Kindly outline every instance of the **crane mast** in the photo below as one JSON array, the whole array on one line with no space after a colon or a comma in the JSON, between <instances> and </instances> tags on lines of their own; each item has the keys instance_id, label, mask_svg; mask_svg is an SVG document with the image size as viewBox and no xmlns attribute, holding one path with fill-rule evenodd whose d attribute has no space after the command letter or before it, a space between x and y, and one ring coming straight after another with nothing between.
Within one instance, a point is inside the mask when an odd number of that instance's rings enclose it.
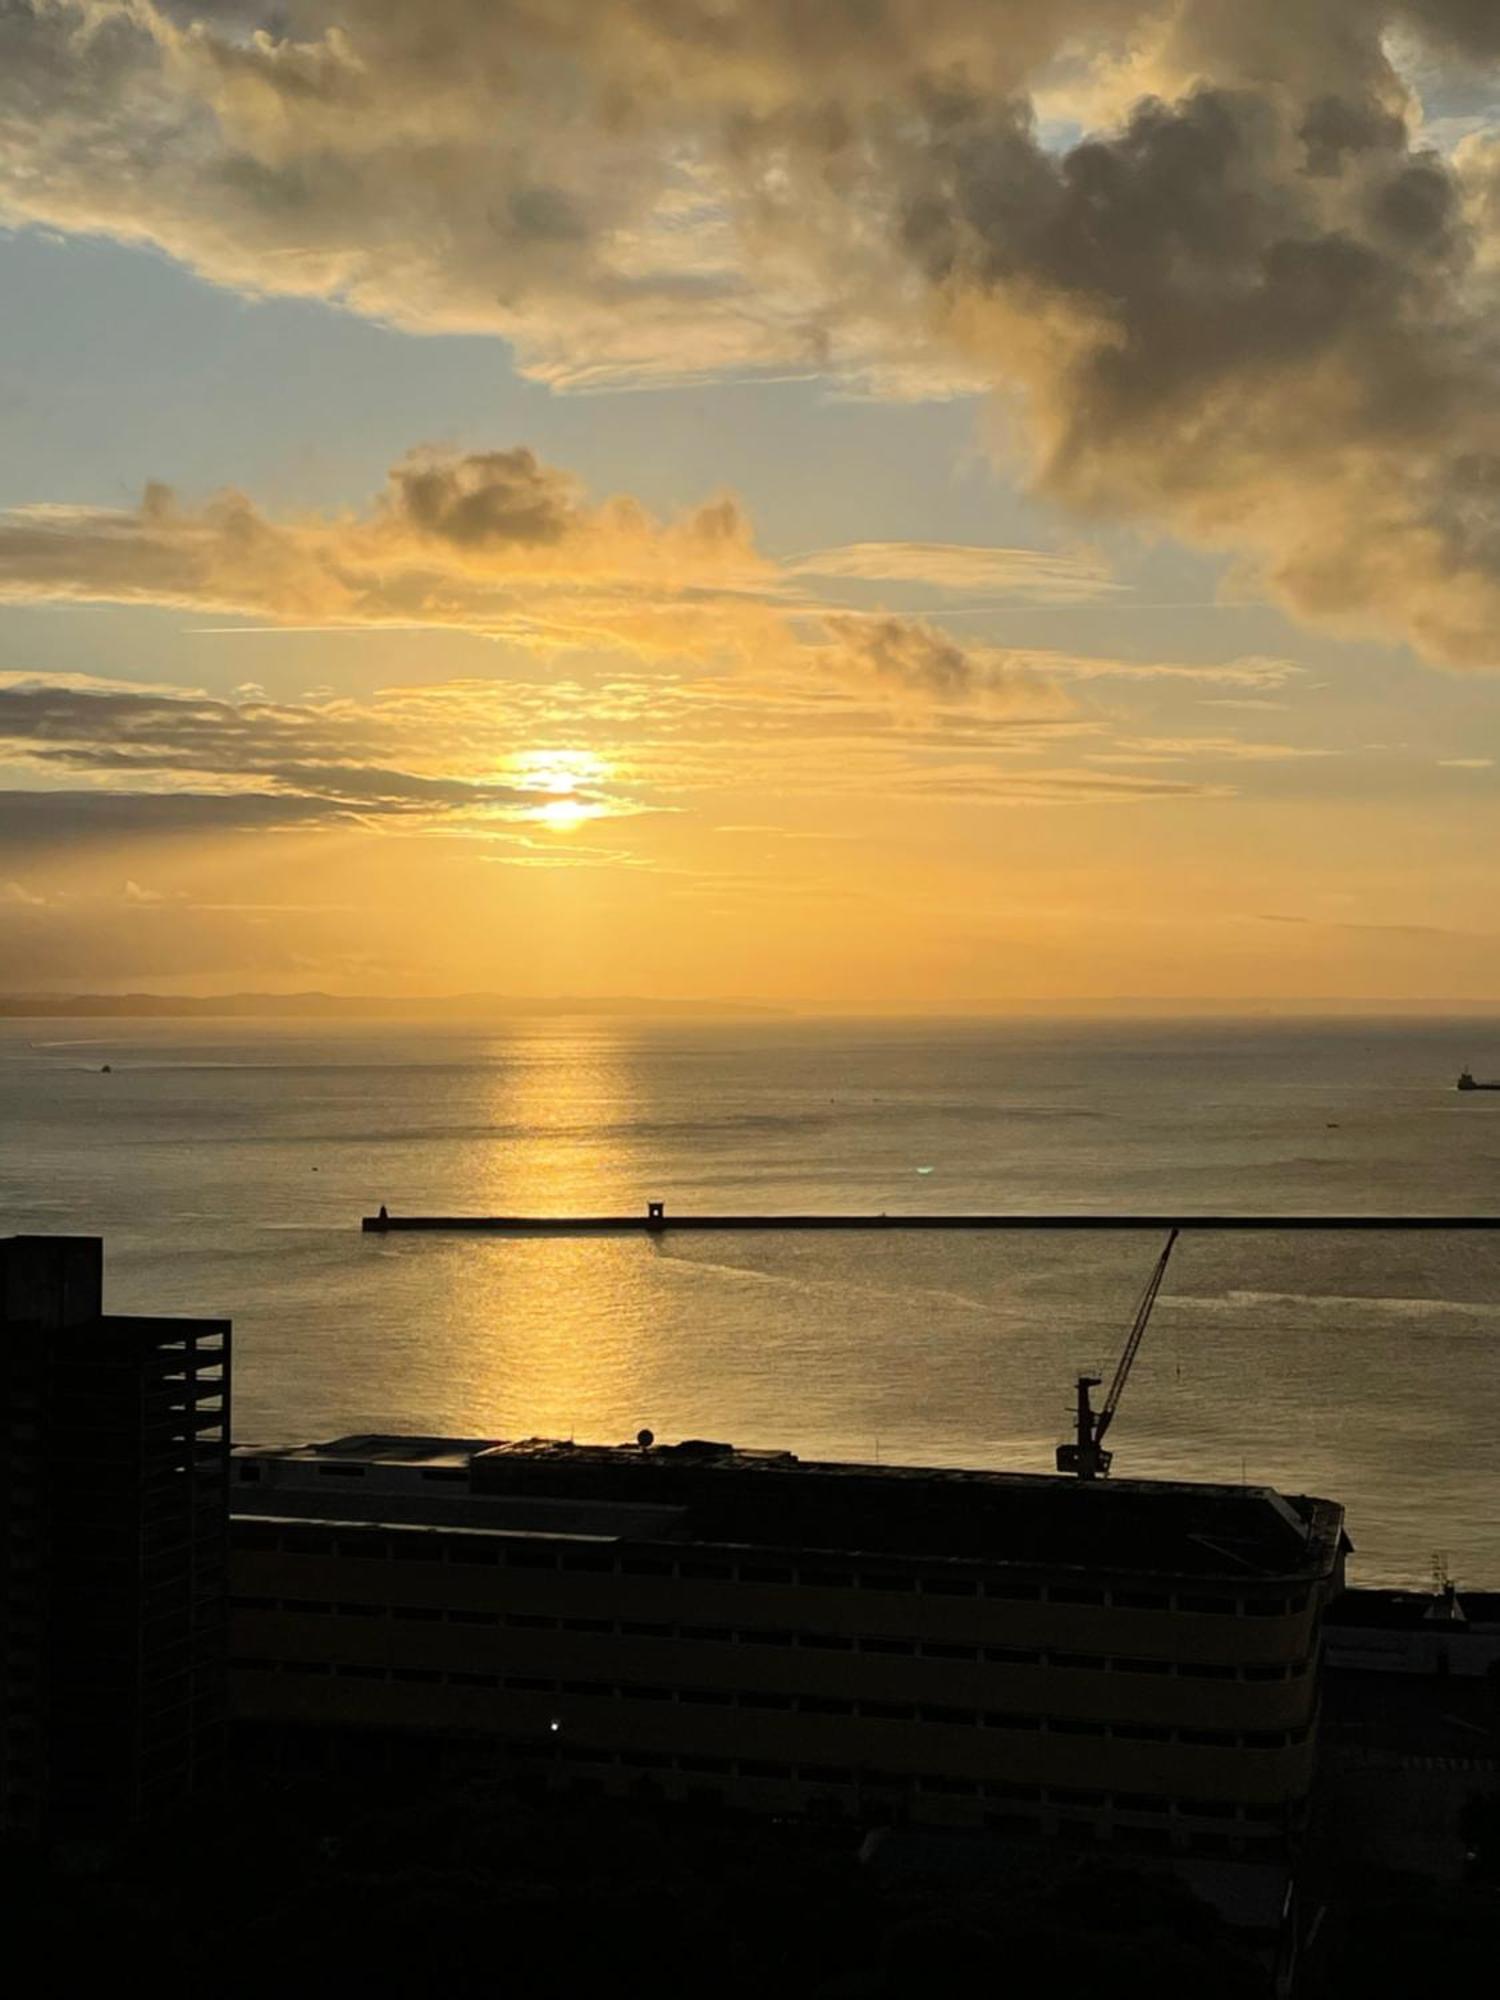
<instances>
[{"instance_id":1,"label":"crane mast","mask_svg":"<svg viewBox=\"0 0 1500 2000\"><path fill-rule=\"evenodd\" d=\"M1102 1448L1102 1440L1111 1425L1162 1284L1179 1231L1172 1228L1144 1291L1104 1402L1097 1414L1092 1408L1090 1392L1101 1385L1102 1377L1084 1374L1076 1379L1075 1440L1058 1446L1056 1457L1057 1470L1085 1480L1107 1477L1113 1454Z\"/></svg>"}]
</instances>

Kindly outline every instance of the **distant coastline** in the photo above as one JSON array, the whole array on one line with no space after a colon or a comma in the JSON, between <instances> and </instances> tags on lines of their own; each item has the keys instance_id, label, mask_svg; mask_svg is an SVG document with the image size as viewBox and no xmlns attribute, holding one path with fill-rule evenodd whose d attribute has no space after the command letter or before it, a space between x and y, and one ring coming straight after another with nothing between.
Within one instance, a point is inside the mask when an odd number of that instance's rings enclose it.
<instances>
[{"instance_id":1,"label":"distant coastline","mask_svg":"<svg viewBox=\"0 0 1500 2000\"><path fill-rule=\"evenodd\" d=\"M752 1003L613 997L544 996L536 998L481 994L442 996L344 996L312 991L286 994L248 992L211 996L162 995L149 993L33 995L0 995L0 1018L346 1018L411 1020L589 1016L691 1018L777 1017L784 1010Z\"/></svg>"},{"instance_id":2,"label":"distant coastline","mask_svg":"<svg viewBox=\"0 0 1500 2000\"><path fill-rule=\"evenodd\" d=\"M1201 1022L1392 1021L1450 1020L1481 1023L1500 1017L1500 1001L1438 998L1309 998L1115 996L1108 998L999 998L966 1006L924 1009L914 1003L875 1011L749 1001L670 997L470 994L442 995L342 995L315 990L289 993L243 992L203 996L145 992L22 994L0 992L0 1019L125 1018L370 1020L475 1022L532 1018L591 1018L785 1022L823 1018L849 1021L970 1025L1037 1020L1089 1022Z\"/></svg>"}]
</instances>

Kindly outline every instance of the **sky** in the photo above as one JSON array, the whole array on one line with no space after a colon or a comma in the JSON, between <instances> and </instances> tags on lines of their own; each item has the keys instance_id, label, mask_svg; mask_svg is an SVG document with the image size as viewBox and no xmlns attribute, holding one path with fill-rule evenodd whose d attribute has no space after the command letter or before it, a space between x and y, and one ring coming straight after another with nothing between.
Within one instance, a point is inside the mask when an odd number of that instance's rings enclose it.
<instances>
[{"instance_id":1,"label":"sky","mask_svg":"<svg viewBox=\"0 0 1500 2000\"><path fill-rule=\"evenodd\" d=\"M603 0L0 0L0 992L567 994L896 1013L1107 1004L1494 1004L1500 976L1500 10L1489 0Z\"/></svg>"}]
</instances>

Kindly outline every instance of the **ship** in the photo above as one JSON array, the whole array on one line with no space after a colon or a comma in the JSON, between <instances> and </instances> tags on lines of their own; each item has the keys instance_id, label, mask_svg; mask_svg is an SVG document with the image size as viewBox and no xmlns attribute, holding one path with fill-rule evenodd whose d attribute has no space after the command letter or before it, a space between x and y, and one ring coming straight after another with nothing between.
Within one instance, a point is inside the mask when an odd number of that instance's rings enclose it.
<instances>
[{"instance_id":1,"label":"ship","mask_svg":"<svg viewBox=\"0 0 1500 2000\"><path fill-rule=\"evenodd\" d=\"M1476 1081L1472 1073L1466 1068L1460 1074L1455 1087L1461 1092L1480 1091L1500 1091L1500 1081Z\"/></svg>"}]
</instances>

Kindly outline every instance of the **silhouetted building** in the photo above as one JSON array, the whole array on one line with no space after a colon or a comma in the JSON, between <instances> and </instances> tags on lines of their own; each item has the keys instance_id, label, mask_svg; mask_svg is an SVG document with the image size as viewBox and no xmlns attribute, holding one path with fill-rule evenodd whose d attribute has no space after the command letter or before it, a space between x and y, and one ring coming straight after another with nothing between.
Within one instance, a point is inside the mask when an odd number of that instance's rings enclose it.
<instances>
[{"instance_id":1,"label":"silhouetted building","mask_svg":"<svg viewBox=\"0 0 1500 2000\"><path fill-rule=\"evenodd\" d=\"M1500 1756L1496 1756L1500 1697L1500 1592L1459 1590L1440 1574L1434 1591L1350 1589L1332 1610L1325 1634L1318 1814L1321 1842L1332 1868L1348 1880L1364 1880L1389 1870L1458 1884L1472 1873L1475 1843L1464 1821L1478 1799L1500 1800Z\"/></svg>"},{"instance_id":2,"label":"silhouetted building","mask_svg":"<svg viewBox=\"0 0 1500 2000\"><path fill-rule=\"evenodd\" d=\"M229 1371L228 1322L113 1315L102 1311L102 1244L97 1238L0 1238L0 1530L5 1540L3 1678L0 1682L0 1824L9 1832L42 1835L112 1831L172 1807L215 1777L223 1762L226 1691Z\"/></svg>"},{"instance_id":3,"label":"silhouetted building","mask_svg":"<svg viewBox=\"0 0 1500 2000\"><path fill-rule=\"evenodd\" d=\"M368 1436L294 1449L237 1451L233 1495L233 1710L266 1739L449 1746L462 1758L485 1750L563 1783L606 1792L652 1791L758 1810L1044 1833L1144 1852L1247 1858L1281 1856L1302 1822L1313 1773L1322 1608L1343 1583L1343 1509L1258 1488L809 1463L702 1442L621 1448Z\"/></svg>"},{"instance_id":4,"label":"silhouetted building","mask_svg":"<svg viewBox=\"0 0 1500 2000\"><path fill-rule=\"evenodd\" d=\"M1500 1592L1461 1590L1446 1582L1431 1592L1412 1590L1351 1589L1344 1593L1330 1618L1326 1641L1327 1666L1336 1671L1469 1679L1486 1678L1500 1688Z\"/></svg>"}]
</instances>

